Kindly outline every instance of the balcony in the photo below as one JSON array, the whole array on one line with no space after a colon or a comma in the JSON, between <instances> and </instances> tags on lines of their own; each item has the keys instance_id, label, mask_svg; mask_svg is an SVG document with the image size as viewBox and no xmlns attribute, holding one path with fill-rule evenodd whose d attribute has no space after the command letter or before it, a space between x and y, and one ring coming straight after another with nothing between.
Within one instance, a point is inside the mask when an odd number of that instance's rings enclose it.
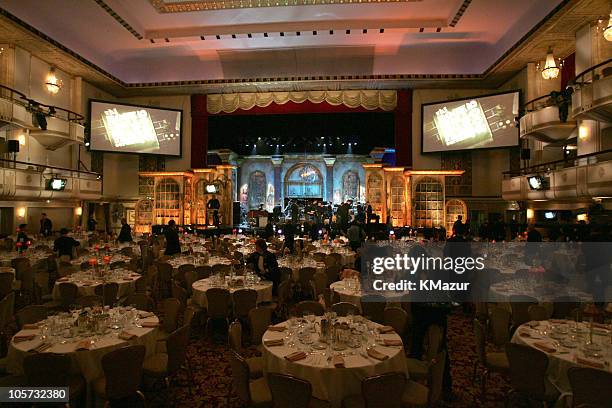
<instances>
[{"instance_id":1,"label":"balcony","mask_svg":"<svg viewBox=\"0 0 612 408\"><path fill-rule=\"evenodd\" d=\"M506 200L553 200L586 199L598 197L612 197L612 149L600 152L576 157L572 159L550 162L522 169L518 172L506 172L502 181L502 198ZM549 178L549 188L544 190L532 190L528 184L528 176L539 175Z\"/></svg>"},{"instance_id":2,"label":"balcony","mask_svg":"<svg viewBox=\"0 0 612 408\"><path fill-rule=\"evenodd\" d=\"M572 96L572 115L577 119L588 119L606 122L612 122L612 58L605 61L592 67L576 76L574 83L574 92Z\"/></svg>"},{"instance_id":3,"label":"balcony","mask_svg":"<svg viewBox=\"0 0 612 408\"><path fill-rule=\"evenodd\" d=\"M100 174L96 173L28 163L23 162L0 159L0 200L25 200L29 201L52 200L99 200L102 195L102 179ZM60 178L66 180L65 188L61 191L47 190L47 183L52 178Z\"/></svg>"},{"instance_id":4,"label":"balcony","mask_svg":"<svg viewBox=\"0 0 612 408\"><path fill-rule=\"evenodd\" d=\"M48 150L55 150L66 145L76 143L84 144L84 135L83 116L78 114L58 107L42 104L28 98L25 94L10 88L0 85L0 121L23 128L29 129L31 135Z\"/></svg>"},{"instance_id":5,"label":"balcony","mask_svg":"<svg viewBox=\"0 0 612 408\"><path fill-rule=\"evenodd\" d=\"M546 95L527 102L524 107L526 114L520 118L520 138L532 138L543 142L550 143L558 142L566 140L573 136L577 131L577 124L575 120L567 120L564 122L560 121L559 107L553 104L549 96Z\"/></svg>"}]
</instances>

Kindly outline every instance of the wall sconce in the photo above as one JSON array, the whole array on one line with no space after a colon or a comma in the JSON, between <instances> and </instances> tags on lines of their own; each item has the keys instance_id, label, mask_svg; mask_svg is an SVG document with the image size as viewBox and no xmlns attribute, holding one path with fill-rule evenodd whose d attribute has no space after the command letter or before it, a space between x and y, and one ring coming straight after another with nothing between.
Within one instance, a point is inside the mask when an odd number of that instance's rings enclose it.
<instances>
[{"instance_id":1,"label":"wall sconce","mask_svg":"<svg viewBox=\"0 0 612 408\"><path fill-rule=\"evenodd\" d=\"M587 222L588 220L588 214L584 213L580 214L577 214L577 216L576 218L578 222L582 221Z\"/></svg>"},{"instance_id":2,"label":"wall sconce","mask_svg":"<svg viewBox=\"0 0 612 408\"><path fill-rule=\"evenodd\" d=\"M45 85L49 93L53 94L57 94L60 90L62 86L62 82L61 80L57 78L54 67L51 67L47 76L46 79Z\"/></svg>"},{"instance_id":3,"label":"wall sconce","mask_svg":"<svg viewBox=\"0 0 612 408\"><path fill-rule=\"evenodd\" d=\"M19 143L20 146L25 146L26 142L26 138L24 134L19 134L17 137L17 139Z\"/></svg>"},{"instance_id":4,"label":"wall sconce","mask_svg":"<svg viewBox=\"0 0 612 408\"><path fill-rule=\"evenodd\" d=\"M17 217L22 218L24 218L26 213L26 208L24 207L18 207L16 213L17 213Z\"/></svg>"},{"instance_id":5,"label":"wall sconce","mask_svg":"<svg viewBox=\"0 0 612 408\"><path fill-rule=\"evenodd\" d=\"M581 140L587 140L589 137L590 133L590 129L589 127L584 125L580 125L578 129L578 138Z\"/></svg>"},{"instance_id":6,"label":"wall sconce","mask_svg":"<svg viewBox=\"0 0 612 408\"><path fill-rule=\"evenodd\" d=\"M612 13L611 11L607 26L606 27L603 32L603 34L604 38L608 41L612 41Z\"/></svg>"},{"instance_id":7,"label":"wall sconce","mask_svg":"<svg viewBox=\"0 0 612 408\"><path fill-rule=\"evenodd\" d=\"M527 209L526 214L528 220L533 219L535 215L535 213L533 209Z\"/></svg>"},{"instance_id":8,"label":"wall sconce","mask_svg":"<svg viewBox=\"0 0 612 408\"><path fill-rule=\"evenodd\" d=\"M75 208L75 215L78 216L82 216L83 210L83 208L79 206Z\"/></svg>"}]
</instances>

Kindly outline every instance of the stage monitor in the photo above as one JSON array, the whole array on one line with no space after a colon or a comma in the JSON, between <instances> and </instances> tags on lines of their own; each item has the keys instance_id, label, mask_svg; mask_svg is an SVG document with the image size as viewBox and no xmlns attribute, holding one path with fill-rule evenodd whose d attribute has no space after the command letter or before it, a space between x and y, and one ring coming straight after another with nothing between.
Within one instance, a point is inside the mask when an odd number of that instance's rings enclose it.
<instances>
[{"instance_id":1,"label":"stage monitor","mask_svg":"<svg viewBox=\"0 0 612 408\"><path fill-rule=\"evenodd\" d=\"M214 184L207 184L205 187L205 189L206 193L211 194L216 194L218 191L217 186Z\"/></svg>"},{"instance_id":2,"label":"stage monitor","mask_svg":"<svg viewBox=\"0 0 612 408\"><path fill-rule=\"evenodd\" d=\"M549 178L543 176L535 175L536 176L531 176L527 177L528 184L531 190L547 190L549 187Z\"/></svg>"},{"instance_id":3,"label":"stage monitor","mask_svg":"<svg viewBox=\"0 0 612 408\"><path fill-rule=\"evenodd\" d=\"M145 106L114 103L94 100L90 100L90 149L94 151L100 151L122 153L135 153L171 156L181 156L182 116L182 110L154 108Z\"/></svg>"},{"instance_id":4,"label":"stage monitor","mask_svg":"<svg viewBox=\"0 0 612 408\"><path fill-rule=\"evenodd\" d=\"M46 190L57 191L63 191L65 188L67 181L67 179L57 178L53 178L49 179L46 186Z\"/></svg>"},{"instance_id":5,"label":"stage monitor","mask_svg":"<svg viewBox=\"0 0 612 408\"><path fill-rule=\"evenodd\" d=\"M519 146L519 141L518 117L519 113L519 91L505 93L422 105L422 152L426 153Z\"/></svg>"}]
</instances>

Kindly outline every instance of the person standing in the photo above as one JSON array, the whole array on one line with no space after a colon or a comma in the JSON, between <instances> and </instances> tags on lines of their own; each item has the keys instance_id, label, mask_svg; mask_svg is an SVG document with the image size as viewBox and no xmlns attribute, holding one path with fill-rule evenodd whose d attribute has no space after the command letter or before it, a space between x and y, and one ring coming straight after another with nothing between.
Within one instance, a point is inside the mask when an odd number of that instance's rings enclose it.
<instances>
[{"instance_id":1,"label":"person standing","mask_svg":"<svg viewBox=\"0 0 612 408\"><path fill-rule=\"evenodd\" d=\"M178 231L176 227L176 223L174 220L170 220L167 226L163 231L166 241L166 248L164 254L169 256L181 253L181 248L179 238Z\"/></svg>"},{"instance_id":2,"label":"person standing","mask_svg":"<svg viewBox=\"0 0 612 408\"><path fill-rule=\"evenodd\" d=\"M46 213L42 213L41 215L40 226L40 233L42 236L47 237L51 236L52 232L52 221L48 218Z\"/></svg>"},{"instance_id":3,"label":"person standing","mask_svg":"<svg viewBox=\"0 0 612 408\"><path fill-rule=\"evenodd\" d=\"M54 241L54 246L53 251L60 257L64 255L69 256L72 260L74 248L80 245L78 241L68 236L69 230L63 227L60 231L61 236Z\"/></svg>"},{"instance_id":4,"label":"person standing","mask_svg":"<svg viewBox=\"0 0 612 408\"><path fill-rule=\"evenodd\" d=\"M122 243L127 242L132 242L133 240L131 234L131 228L129 224L127 222L126 218L122 218L121 221L122 226L118 237L118 242Z\"/></svg>"},{"instance_id":5,"label":"person standing","mask_svg":"<svg viewBox=\"0 0 612 408\"><path fill-rule=\"evenodd\" d=\"M454 222L452 232L454 236L463 236L464 234L464 228L465 226L462 221L462 215L458 215L456 221Z\"/></svg>"},{"instance_id":6,"label":"person standing","mask_svg":"<svg viewBox=\"0 0 612 408\"><path fill-rule=\"evenodd\" d=\"M366 202L366 223L369 224L373 218L373 209L372 205L368 202Z\"/></svg>"},{"instance_id":7,"label":"person standing","mask_svg":"<svg viewBox=\"0 0 612 408\"><path fill-rule=\"evenodd\" d=\"M357 251L361 246L363 241L366 237L366 233L362 227L358 222L353 222L351 226L347 229L347 237L349 241L349 245L353 251Z\"/></svg>"},{"instance_id":8,"label":"person standing","mask_svg":"<svg viewBox=\"0 0 612 408\"><path fill-rule=\"evenodd\" d=\"M218 227L220 223L219 210L221 207L220 201L214 196L208 201L207 205L207 209L209 210L213 210L212 219L213 217L213 226Z\"/></svg>"},{"instance_id":9,"label":"person standing","mask_svg":"<svg viewBox=\"0 0 612 408\"><path fill-rule=\"evenodd\" d=\"M92 217L94 216L90 216L87 222L87 229L92 232L96 230L97 221Z\"/></svg>"}]
</instances>

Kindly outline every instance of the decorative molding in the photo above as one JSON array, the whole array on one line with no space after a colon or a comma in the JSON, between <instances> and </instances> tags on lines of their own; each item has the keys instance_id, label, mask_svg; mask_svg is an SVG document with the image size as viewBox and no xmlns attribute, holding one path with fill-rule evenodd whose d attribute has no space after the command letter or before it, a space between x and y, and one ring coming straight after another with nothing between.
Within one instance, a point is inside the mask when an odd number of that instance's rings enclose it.
<instances>
[{"instance_id":1,"label":"decorative molding","mask_svg":"<svg viewBox=\"0 0 612 408\"><path fill-rule=\"evenodd\" d=\"M98 5L114 19L135 37L139 40L142 40L144 37L137 31L126 21L109 6L102 0L94 0Z\"/></svg>"},{"instance_id":2,"label":"decorative molding","mask_svg":"<svg viewBox=\"0 0 612 408\"><path fill-rule=\"evenodd\" d=\"M461 6L450 23L449 26L451 27L455 27L458 23L461 18L465 13L465 12L469 6L471 4L472 0L464 0Z\"/></svg>"},{"instance_id":3,"label":"decorative molding","mask_svg":"<svg viewBox=\"0 0 612 408\"><path fill-rule=\"evenodd\" d=\"M283 7L300 6L323 5L346 4L389 3L408 2L420 2L424 0L225 0L193 1L177 1L171 2L163 0L149 0L152 6L160 13L176 13L232 9L260 8L269 7Z\"/></svg>"}]
</instances>

